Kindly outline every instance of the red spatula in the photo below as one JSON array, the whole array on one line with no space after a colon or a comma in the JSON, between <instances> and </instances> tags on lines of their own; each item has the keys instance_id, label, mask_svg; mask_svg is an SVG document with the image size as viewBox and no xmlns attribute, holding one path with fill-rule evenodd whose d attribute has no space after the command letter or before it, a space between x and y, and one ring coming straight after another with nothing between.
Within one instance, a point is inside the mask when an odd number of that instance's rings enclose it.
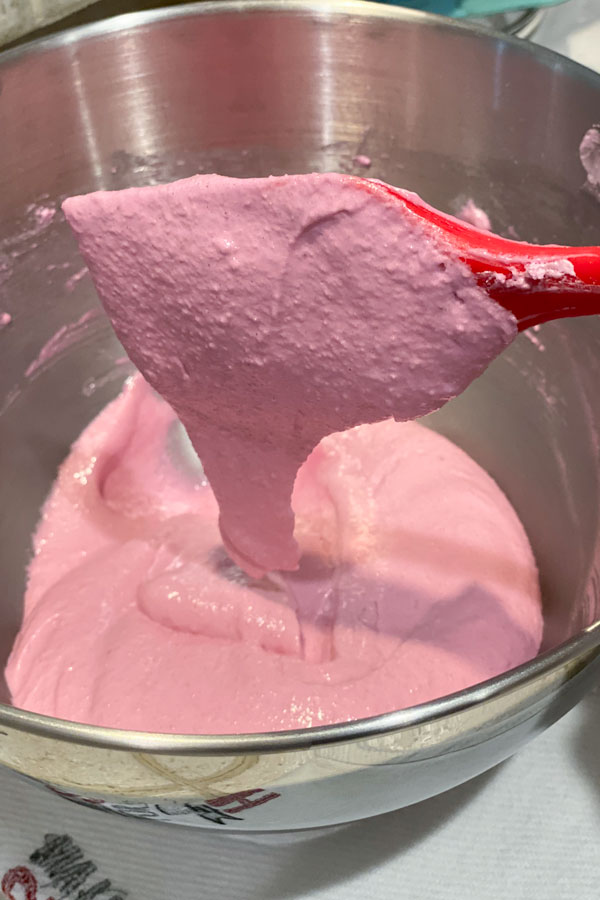
<instances>
[{"instance_id":1,"label":"red spatula","mask_svg":"<svg viewBox=\"0 0 600 900\"><path fill-rule=\"evenodd\" d=\"M479 230L431 207L415 194L397 189L378 181L354 177L358 188L392 198L418 216L441 234L456 250L459 256L475 274L479 285L495 300L515 316L520 330L557 318L600 314L600 247L571 247L552 245L535 245L503 238L492 233Z\"/></svg>"}]
</instances>

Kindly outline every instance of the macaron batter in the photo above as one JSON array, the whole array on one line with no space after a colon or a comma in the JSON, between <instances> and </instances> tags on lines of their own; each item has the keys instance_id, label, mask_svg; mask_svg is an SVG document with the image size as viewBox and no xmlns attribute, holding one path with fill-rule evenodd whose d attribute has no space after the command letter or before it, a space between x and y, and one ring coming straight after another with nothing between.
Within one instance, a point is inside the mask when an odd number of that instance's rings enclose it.
<instances>
[{"instance_id":1,"label":"macaron batter","mask_svg":"<svg viewBox=\"0 0 600 900\"><path fill-rule=\"evenodd\" d=\"M16 706L92 724L161 732L238 733L308 727L374 715L423 702L492 677L535 656L541 642L542 614L536 565L526 534L508 500L489 476L459 448L423 425L405 421L432 411L463 390L516 335L515 318L479 289L470 271L443 241L410 213L386 203L385 186L371 181L361 190L346 176L314 175L242 180L203 175L170 185L71 198L64 207L114 328L140 372L82 434L60 471L35 536L23 624L5 673Z\"/></svg>"},{"instance_id":2,"label":"macaron batter","mask_svg":"<svg viewBox=\"0 0 600 900\"><path fill-rule=\"evenodd\" d=\"M321 725L386 712L444 695L493 676L534 656L540 644L542 621L536 566L526 535L512 507L492 479L458 447L422 425L389 420L325 437L299 471L293 497L300 562L298 570L252 580L226 554L218 529L218 505L199 465L194 463L174 413L138 375L83 433L62 467L37 531L22 628L5 672L16 706L85 723L159 732L222 733L265 731Z\"/></svg>"}]
</instances>

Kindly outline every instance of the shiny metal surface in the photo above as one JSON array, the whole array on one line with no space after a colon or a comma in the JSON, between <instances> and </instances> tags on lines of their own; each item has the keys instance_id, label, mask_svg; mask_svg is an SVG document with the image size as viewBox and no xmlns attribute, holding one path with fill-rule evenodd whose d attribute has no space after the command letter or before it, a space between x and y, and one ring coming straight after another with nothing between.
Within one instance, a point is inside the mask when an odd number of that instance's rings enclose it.
<instances>
[{"instance_id":1,"label":"shiny metal surface","mask_svg":"<svg viewBox=\"0 0 600 900\"><path fill-rule=\"evenodd\" d=\"M542 8L530 7L526 9L491 15L486 17L470 17L466 20L473 24L477 24L495 31L501 31L525 39L532 38L544 18L546 10Z\"/></svg>"},{"instance_id":2,"label":"shiny metal surface","mask_svg":"<svg viewBox=\"0 0 600 900\"><path fill-rule=\"evenodd\" d=\"M30 537L57 466L78 433L118 390L128 370L85 274L57 205L66 194L168 180L202 170L244 176L322 169L354 171L353 158L360 153L373 158L369 174L418 191L426 200L454 212L467 196L487 210L496 229L539 242L600 243L600 206L583 188L578 142L600 113L600 77L547 51L423 14L368 3L292 3L210 3L124 17L53 37L0 56L0 311L12 314L12 324L0 332L0 665L6 657L19 624ZM188 808L233 793L267 791L271 798L228 822L229 829L285 829L338 823L406 805L459 783L500 761L570 708L597 676L600 660L598 519L600 504L598 470L600 319L547 324L531 338L525 334L469 391L430 419L485 466L505 489L529 531L541 571L545 606L545 653L530 664L458 695L370 720L284 734L217 737L137 734L60 722L0 705L0 763L78 796L118 803L132 815L161 806L185 811L169 820L221 828ZM28 368L46 346L36 368Z\"/></svg>"},{"instance_id":3,"label":"shiny metal surface","mask_svg":"<svg viewBox=\"0 0 600 900\"><path fill-rule=\"evenodd\" d=\"M515 21L508 24L505 28L501 29L509 33L524 39L532 38L544 18L545 10L540 8L530 7L525 10Z\"/></svg>"}]
</instances>

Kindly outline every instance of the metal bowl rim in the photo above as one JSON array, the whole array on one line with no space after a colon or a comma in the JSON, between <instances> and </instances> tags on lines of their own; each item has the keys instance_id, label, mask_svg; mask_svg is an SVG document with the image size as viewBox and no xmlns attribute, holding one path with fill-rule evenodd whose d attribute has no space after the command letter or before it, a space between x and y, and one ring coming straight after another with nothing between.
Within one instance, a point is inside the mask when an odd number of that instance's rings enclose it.
<instances>
[{"instance_id":1,"label":"metal bowl rim","mask_svg":"<svg viewBox=\"0 0 600 900\"><path fill-rule=\"evenodd\" d=\"M478 705L501 698L565 667L574 669L565 674L565 680L574 675L600 654L600 619L561 645L512 670L463 690L416 706L366 718L324 726L275 732L215 735L171 734L134 731L82 724L39 714L0 704L0 725L38 735L105 749L176 755L227 755L290 752L361 740L370 740L430 724L435 721L470 709Z\"/></svg>"},{"instance_id":2,"label":"metal bowl rim","mask_svg":"<svg viewBox=\"0 0 600 900\"><path fill-rule=\"evenodd\" d=\"M94 22L69 28L51 35L38 38L0 52L0 65L13 62L31 53L48 51L124 30L180 18L248 13L289 13L333 19L348 17L411 22L452 32L464 31L494 42L500 41L529 54L548 64L560 62L566 70L600 84L600 74L554 51L508 33L491 29L476 23L432 13L366 0L199 0L191 3L121 14Z\"/></svg>"},{"instance_id":3,"label":"metal bowl rim","mask_svg":"<svg viewBox=\"0 0 600 900\"><path fill-rule=\"evenodd\" d=\"M165 734L132 731L82 724L26 711L0 703L0 725L46 737L107 749L181 755L202 755L289 752L351 741L371 739L422 726L505 695L559 669L600 648L600 624L598 620L561 645L510 671L456 693L413 707L362 719L325 726L267 733L217 735ZM33 53L43 53L120 31L184 17L224 15L253 12L294 14L338 19L344 16L410 22L453 32L464 31L496 43L500 41L532 55L548 65L559 63L576 77L592 80L600 90L600 75L559 54L512 36L476 25L421 11L358 0L211 0L172 7L124 14L40 38L0 53L0 66L13 63Z\"/></svg>"}]
</instances>

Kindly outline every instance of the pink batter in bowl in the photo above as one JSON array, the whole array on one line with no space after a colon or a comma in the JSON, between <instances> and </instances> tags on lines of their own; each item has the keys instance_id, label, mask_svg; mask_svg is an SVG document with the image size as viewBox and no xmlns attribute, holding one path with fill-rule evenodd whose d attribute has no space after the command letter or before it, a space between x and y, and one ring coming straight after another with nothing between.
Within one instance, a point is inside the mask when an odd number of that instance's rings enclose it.
<instances>
[{"instance_id":1,"label":"pink batter in bowl","mask_svg":"<svg viewBox=\"0 0 600 900\"><path fill-rule=\"evenodd\" d=\"M467 196L489 216L494 230L538 242L597 244L599 210L578 157L579 143L597 118L600 96L599 76L540 49L397 8L339 2L315 11L309 3L207 4L138 15L59 36L1 56L0 231L0 573L0 664L3 668L19 626L31 537L55 473L78 434L119 391L131 370L100 307L59 206L65 197L94 190L139 186L210 171L237 177L315 171L361 172L359 156L370 157L369 176L408 186L442 209L454 212ZM180 735L115 730L29 713L10 706L5 688L0 709L0 763L77 802L127 815L209 828L219 832L276 831L332 825L408 805L460 783L496 764L568 710L595 680L598 667L598 437L600 422L597 394L600 327L596 319L553 323L518 339L467 391L426 422L460 446L493 477L514 507L529 537L541 575L544 621L542 651L536 659L466 690L407 709L338 724L273 733ZM553 84L553 105L543 102ZM451 66L453 79L439 76Z\"/></svg>"}]
</instances>

